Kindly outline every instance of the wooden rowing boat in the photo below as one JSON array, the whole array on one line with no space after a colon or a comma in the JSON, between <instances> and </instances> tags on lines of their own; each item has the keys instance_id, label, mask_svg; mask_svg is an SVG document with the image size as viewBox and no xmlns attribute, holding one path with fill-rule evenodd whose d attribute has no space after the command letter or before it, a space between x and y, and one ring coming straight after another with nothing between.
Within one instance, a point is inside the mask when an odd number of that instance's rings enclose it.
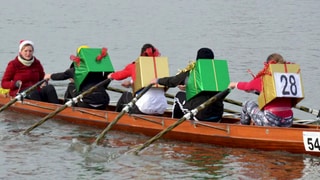
<instances>
[{"instance_id":1,"label":"wooden rowing boat","mask_svg":"<svg viewBox=\"0 0 320 180\"><path fill-rule=\"evenodd\" d=\"M289 128L269 127L263 127L251 125L240 125L239 120L233 116L224 116L223 120L219 123L199 122L191 121L187 120L177 127L163 136L163 138L175 140L203 143L236 148L249 148L270 151L285 151L293 153L299 153L308 154L316 156L320 156L320 128L318 125L296 124ZM168 113L163 116L133 115L125 114L112 129L123 131L153 136L165 129L177 121L177 119L172 119ZM53 119L61 120L76 124L90 126L100 128L104 128L119 114L113 111L114 107L110 106L106 111L82 108L76 108L68 107L56 115ZM16 102L8 108L8 110L20 112L39 116L43 117L63 105L53 104L25 99L23 102ZM10 101L10 98L0 96L0 106L4 105Z\"/></svg>"}]
</instances>

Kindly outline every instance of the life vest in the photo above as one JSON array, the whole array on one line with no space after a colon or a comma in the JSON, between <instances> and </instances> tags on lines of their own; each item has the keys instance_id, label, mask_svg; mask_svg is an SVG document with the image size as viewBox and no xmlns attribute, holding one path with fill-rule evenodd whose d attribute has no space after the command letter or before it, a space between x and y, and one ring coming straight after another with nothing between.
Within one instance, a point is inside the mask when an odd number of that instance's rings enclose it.
<instances>
[{"instance_id":1,"label":"life vest","mask_svg":"<svg viewBox=\"0 0 320 180\"><path fill-rule=\"evenodd\" d=\"M195 64L194 68L190 70L189 76L186 85L186 92L187 100L191 99L192 98L202 92L216 92L225 90L228 86L230 82L230 80L227 61L225 60L202 59L198 59Z\"/></svg>"},{"instance_id":2,"label":"life vest","mask_svg":"<svg viewBox=\"0 0 320 180\"><path fill-rule=\"evenodd\" d=\"M262 89L258 98L259 109L262 109L266 105L272 101L277 98L288 98L292 99L293 105L294 106L304 98L304 90L301 77L300 70L300 66L297 64L293 64L288 63L284 64L266 64L265 69L262 76L261 75L262 81Z\"/></svg>"}]
</instances>

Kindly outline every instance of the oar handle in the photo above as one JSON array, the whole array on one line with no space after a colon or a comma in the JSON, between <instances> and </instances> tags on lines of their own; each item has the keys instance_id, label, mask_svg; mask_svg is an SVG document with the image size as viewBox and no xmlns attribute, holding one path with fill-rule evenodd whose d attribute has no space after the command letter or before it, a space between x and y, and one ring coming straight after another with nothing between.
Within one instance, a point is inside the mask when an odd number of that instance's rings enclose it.
<instances>
[{"instance_id":1,"label":"oar handle","mask_svg":"<svg viewBox=\"0 0 320 180\"><path fill-rule=\"evenodd\" d=\"M139 91L138 95L133 98L121 111L116 117L100 134L97 138L94 143L95 145L99 144L100 140L104 138L106 134L119 120L126 112L129 112L129 109L138 101L140 97L146 93L153 85L152 83L151 83L140 92Z\"/></svg>"},{"instance_id":2,"label":"oar handle","mask_svg":"<svg viewBox=\"0 0 320 180\"><path fill-rule=\"evenodd\" d=\"M35 84L22 92L23 93L17 93L19 94L14 97L16 98L14 98L8 102L8 103L4 105L0 108L0 112L1 112L12 105L13 104L19 100L20 100L25 97L28 95L26 94L28 94L38 86L42 84L42 83L46 81L45 79L44 79L40 81Z\"/></svg>"},{"instance_id":3,"label":"oar handle","mask_svg":"<svg viewBox=\"0 0 320 180\"><path fill-rule=\"evenodd\" d=\"M137 96L134 98L133 97L134 103L143 95L155 84L151 83L147 86L148 87L143 88L141 92L139 92Z\"/></svg>"},{"instance_id":4,"label":"oar handle","mask_svg":"<svg viewBox=\"0 0 320 180\"><path fill-rule=\"evenodd\" d=\"M111 87L107 87L107 91L108 90L116 92L123 93L127 91L119 88ZM167 93L165 93L165 96L168 98L172 98L173 100L174 96L174 95Z\"/></svg>"},{"instance_id":5,"label":"oar handle","mask_svg":"<svg viewBox=\"0 0 320 180\"><path fill-rule=\"evenodd\" d=\"M294 105L294 108L305 112L310 113L318 117L319 119L320 115L320 111L318 110L312 109L304 106L300 106L296 105L295 107ZM229 103L232 104L239 106L241 106L244 104L241 102L230 99L225 98L224 101Z\"/></svg>"},{"instance_id":6,"label":"oar handle","mask_svg":"<svg viewBox=\"0 0 320 180\"><path fill-rule=\"evenodd\" d=\"M226 98L225 97L224 102L228 102L228 103L240 106L244 105L241 103L243 102L240 102L230 99Z\"/></svg>"},{"instance_id":7,"label":"oar handle","mask_svg":"<svg viewBox=\"0 0 320 180\"><path fill-rule=\"evenodd\" d=\"M318 117L319 119L320 115L320 111L318 110L313 109L305 107L306 106L300 106L296 105L294 108L301 110L305 112L311 113L312 114Z\"/></svg>"},{"instance_id":8,"label":"oar handle","mask_svg":"<svg viewBox=\"0 0 320 180\"><path fill-rule=\"evenodd\" d=\"M136 154L137 154L142 150L147 147L152 143L170 131L182 123L187 119L190 119L191 116L195 116L197 113L205 108L209 105L218 100L224 98L230 93L230 89L229 88L225 90L221 92L220 92L203 103L196 108L192 109L191 111L186 114L180 119L173 124L156 135L152 138L147 141L141 146L137 148L134 152Z\"/></svg>"},{"instance_id":9,"label":"oar handle","mask_svg":"<svg viewBox=\"0 0 320 180\"><path fill-rule=\"evenodd\" d=\"M48 81L46 79L42 79L42 80L38 82L32 86L22 92L23 96L24 97L38 86L45 82L46 81Z\"/></svg>"},{"instance_id":10,"label":"oar handle","mask_svg":"<svg viewBox=\"0 0 320 180\"><path fill-rule=\"evenodd\" d=\"M111 80L112 79L107 78L109 79L107 79L103 81L102 81L94 86L93 86L79 95L77 97L81 98L87 95L88 94L92 93L93 91L99 87L104 86L108 86L110 84Z\"/></svg>"}]
</instances>

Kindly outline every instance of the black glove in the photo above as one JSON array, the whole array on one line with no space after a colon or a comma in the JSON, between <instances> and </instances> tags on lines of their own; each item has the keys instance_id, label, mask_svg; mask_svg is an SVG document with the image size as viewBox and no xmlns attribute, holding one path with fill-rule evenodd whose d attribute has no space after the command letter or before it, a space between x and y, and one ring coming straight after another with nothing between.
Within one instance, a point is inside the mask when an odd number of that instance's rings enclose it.
<instances>
[{"instance_id":1,"label":"black glove","mask_svg":"<svg viewBox=\"0 0 320 180\"><path fill-rule=\"evenodd\" d=\"M18 88L22 85L22 81L21 80L17 80L15 83L15 87Z\"/></svg>"}]
</instances>

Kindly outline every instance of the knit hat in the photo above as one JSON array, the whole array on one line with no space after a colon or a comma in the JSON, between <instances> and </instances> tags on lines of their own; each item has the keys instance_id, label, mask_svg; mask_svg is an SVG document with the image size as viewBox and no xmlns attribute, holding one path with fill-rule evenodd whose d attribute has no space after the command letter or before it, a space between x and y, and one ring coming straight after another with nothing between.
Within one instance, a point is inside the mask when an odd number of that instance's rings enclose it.
<instances>
[{"instance_id":1,"label":"knit hat","mask_svg":"<svg viewBox=\"0 0 320 180\"><path fill-rule=\"evenodd\" d=\"M196 60L201 59L214 59L214 54L212 50L208 48L202 48L198 50Z\"/></svg>"},{"instance_id":2,"label":"knit hat","mask_svg":"<svg viewBox=\"0 0 320 180\"><path fill-rule=\"evenodd\" d=\"M22 48L26 45L28 44L32 46L34 49L34 43L32 41L28 40L21 40L19 46L19 52L21 52Z\"/></svg>"}]
</instances>

